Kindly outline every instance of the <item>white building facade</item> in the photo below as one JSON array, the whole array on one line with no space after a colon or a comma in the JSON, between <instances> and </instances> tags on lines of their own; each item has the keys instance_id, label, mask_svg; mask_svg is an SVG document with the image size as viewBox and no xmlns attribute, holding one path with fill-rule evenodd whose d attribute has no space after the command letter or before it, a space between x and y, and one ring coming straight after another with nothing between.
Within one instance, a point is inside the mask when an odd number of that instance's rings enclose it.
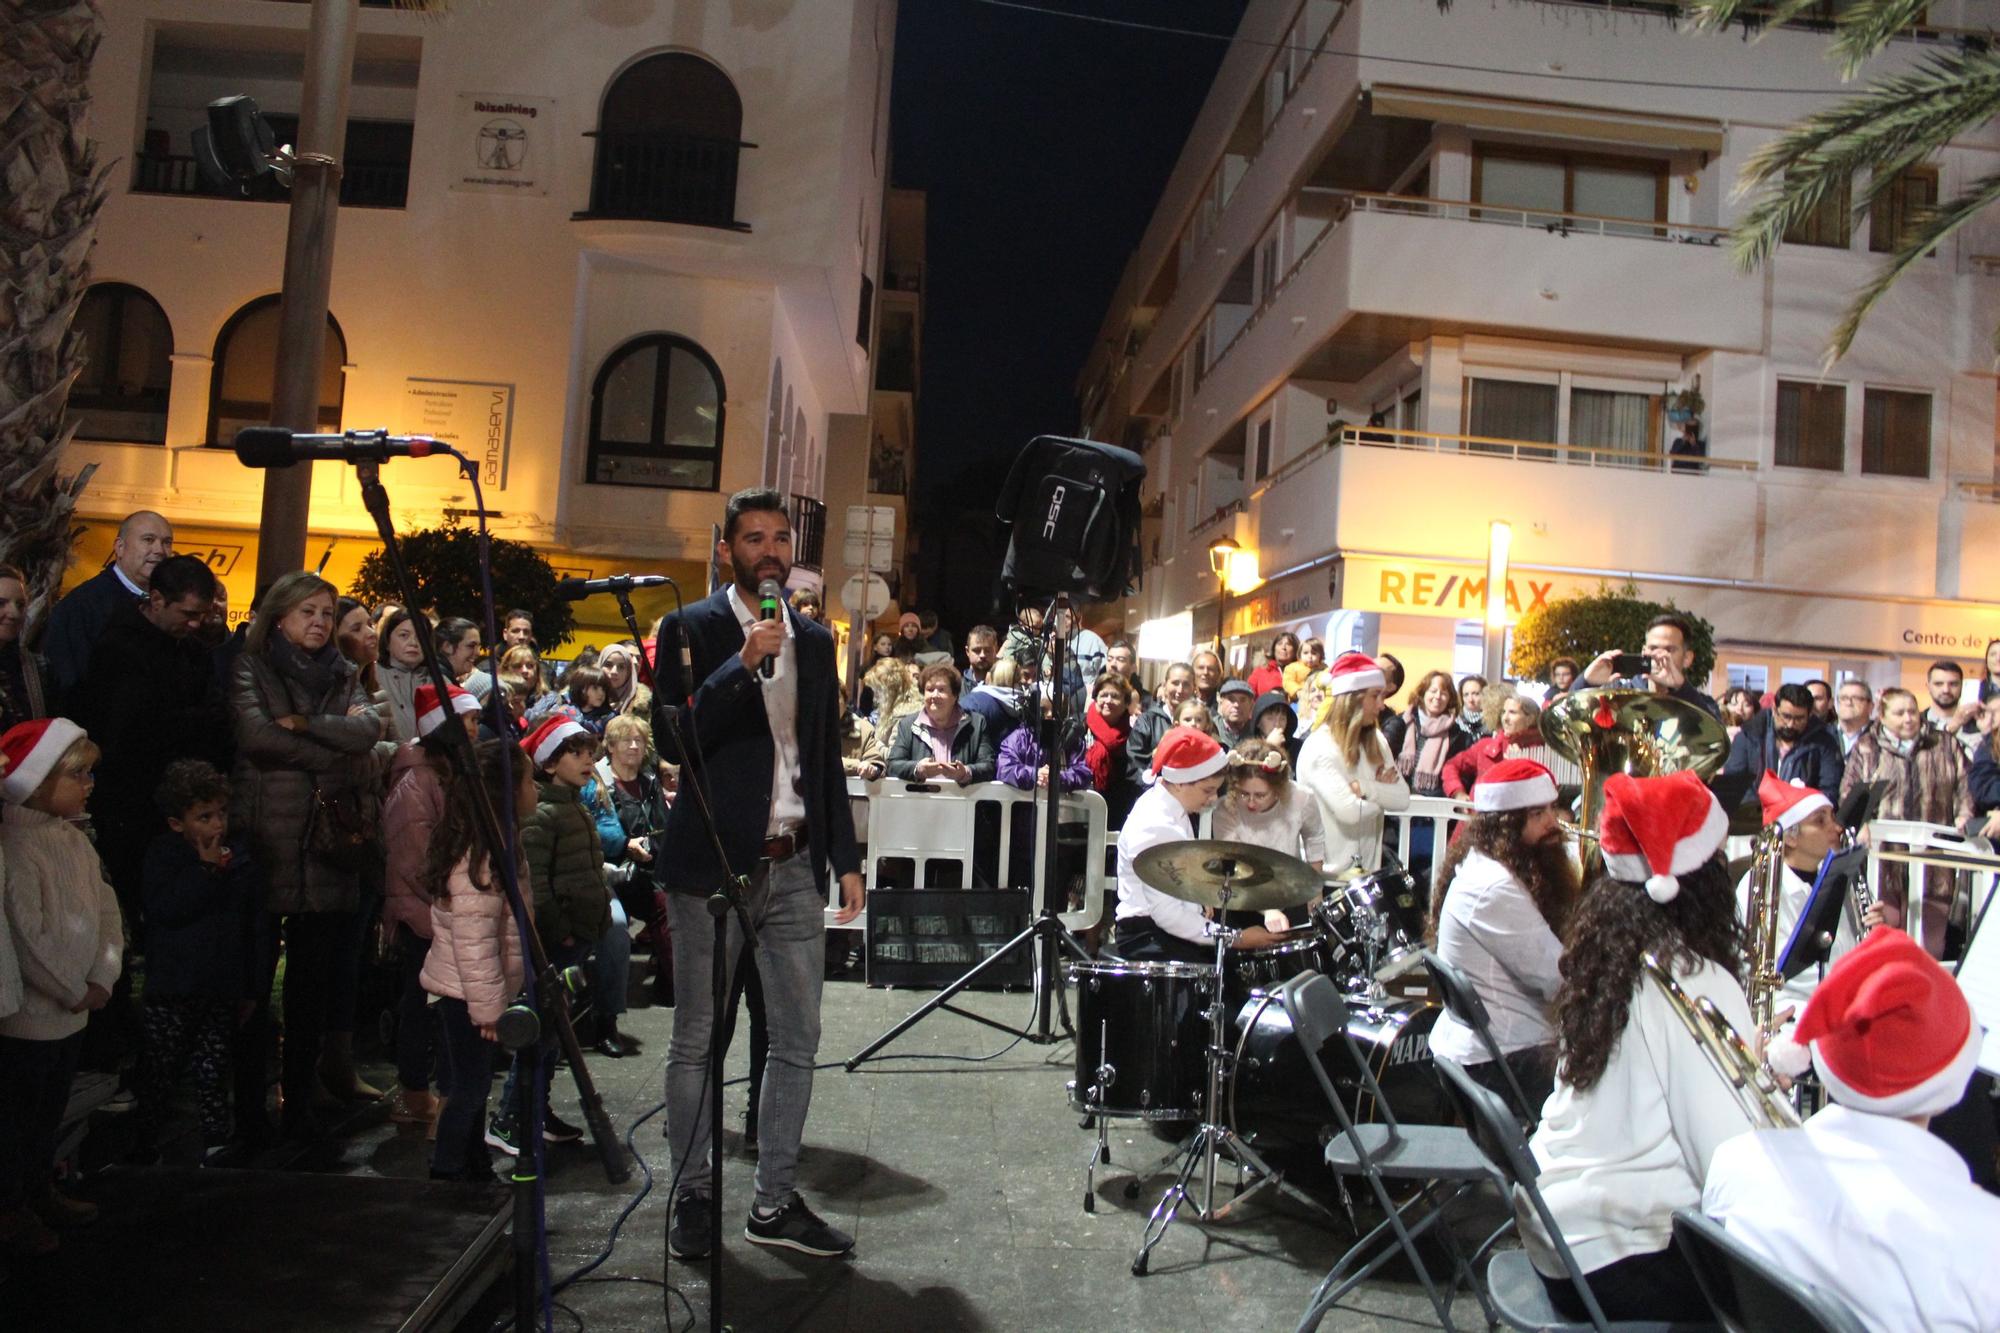
<instances>
[{"instance_id":1,"label":"white building facade","mask_svg":"<svg viewBox=\"0 0 2000 1333\"><path fill-rule=\"evenodd\" d=\"M1080 381L1087 431L1143 450L1149 466L1145 588L1124 607L1128 627L1190 614L1196 642L1222 634L1239 660L1254 661L1278 629L1298 628L1399 656L1410 670L1476 670L1490 522L1512 525L1511 607L1621 582L1710 619L1721 647L1716 686L1856 674L1878 685L1917 680L1936 656L1976 663L2000 630L2000 593L1982 576L2000 556L1992 334L2000 319L2000 216L1969 226L1895 287L1830 371L1820 365L1831 330L1909 208L1947 197L1993 170L2000 144L1989 125L1899 181L1889 206L1856 221L1835 201L1751 275L1736 268L1723 233L1747 205L1731 195L1746 158L1791 123L1855 90L1837 81L1821 30L1702 36L1637 7L1547 3L1440 7L1401 0L1253 0L1117 294ZM1990 3L1933 4L1930 29L1897 42L1863 77L1911 65L1935 45L1996 20ZM1256 556L1221 600L1208 551L1224 537ZM1693 390L1705 460L1668 459Z\"/></svg>"},{"instance_id":2,"label":"white building facade","mask_svg":"<svg viewBox=\"0 0 2000 1333\"><path fill-rule=\"evenodd\" d=\"M322 426L444 433L481 460L496 532L540 547L565 574L668 571L699 596L726 495L761 482L792 496L801 583L818 583L827 557L827 474L865 468L886 182L895 0L830 0L769 15L741 5L602 6L571 0L486 0L431 19L369 2L361 12L322 394ZM97 466L84 505L93 520L156 507L223 573L239 613L251 595L261 478L226 451L236 426L267 419L287 213L278 187L222 198L198 173L190 137L214 97L252 94L285 142L295 130L309 7L284 0L127 0L107 7L89 127L113 165L93 263L93 291L78 318L93 363L72 398L82 429L64 464ZM309 557L340 583L375 544L350 472L324 463L315 469ZM472 506L472 493L445 462L399 461L385 471L400 523L424 527ZM90 574L109 536L94 523L73 576ZM612 638L614 625L591 621L579 640Z\"/></svg>"}]
</instances>

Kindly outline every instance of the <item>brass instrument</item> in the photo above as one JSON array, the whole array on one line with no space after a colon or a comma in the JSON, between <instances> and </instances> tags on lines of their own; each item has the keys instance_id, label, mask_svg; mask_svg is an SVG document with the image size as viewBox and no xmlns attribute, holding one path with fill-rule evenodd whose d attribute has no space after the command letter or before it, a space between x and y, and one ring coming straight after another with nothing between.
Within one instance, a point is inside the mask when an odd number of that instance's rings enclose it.
<instances>
[{"instance_id":1,"label":"brass instrument","mask_svg":"<svg viewBox=\"0 0 2000 1333\"><path fill-rule=\"evenodd\" d=\"M1641 778L1690 769L1706 780L1720 770L1727 757L1730 742L1721 724L1699 707L1667 695L1640 690L1590 689L1566 696L1542 712L1542 738L1556 754L1578 765L1584 779L1577 820L1583 830L1595 832L1605 780L1615 772Z\"/></svg>"},{"instance_id":2,"label":"brass instrument","mask_svg":"<svg viewBox=\"0 0 2000 1333\"><path fill-rule=\"evenodd\" d=\"M1774 1026L1777 996L1785 980L1778 970L1779 918L1784 872L1784 830L1774 823L1759 832L1755 841L1750 876L1750 893L1746 907L1744 933L1747 974L1745 989L1756 1030L1768 1035Z\"/></svg>"},{"instance_id":3,"label":"brass instrument","mask_svg":"<svg viewBox=\"0 0 2000 1333\"><path fill-rule=\"evenodd\" d=\"M1772 1071L1762 1063L1709 998L1691 999L1656 955L1647 952L1642 961L1647 976L1659 987L1675 1014L1724 1079L1754 1129L1797 1128L1802 1121Z\"/></svg>"}]
</instances>

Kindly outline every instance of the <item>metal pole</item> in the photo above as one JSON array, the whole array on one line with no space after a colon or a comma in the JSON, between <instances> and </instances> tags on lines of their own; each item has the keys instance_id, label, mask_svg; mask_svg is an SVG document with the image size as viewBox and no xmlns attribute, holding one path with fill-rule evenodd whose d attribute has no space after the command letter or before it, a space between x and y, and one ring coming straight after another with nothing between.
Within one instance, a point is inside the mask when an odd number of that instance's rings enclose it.
<instances>
[{"instance_id":1,"label":"metal pole","mask_svg":"<svg viewBox=\"0 0 2000 1333\"><path fill-rule=\"evenodd\" d=\"M310 23L284 268L271 424L302 432L317 431L321 375L334 251L335 226L360 0L314 0ZM313 465L306 462L265 471L256 583L261 586L304 565Z\"/></svg>"}]
</instances>

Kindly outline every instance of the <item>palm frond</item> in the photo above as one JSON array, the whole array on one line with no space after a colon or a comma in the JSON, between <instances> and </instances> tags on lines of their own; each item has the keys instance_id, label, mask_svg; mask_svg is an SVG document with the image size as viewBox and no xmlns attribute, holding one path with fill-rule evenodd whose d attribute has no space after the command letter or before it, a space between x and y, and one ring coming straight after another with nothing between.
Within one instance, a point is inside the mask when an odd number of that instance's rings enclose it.
<instances>
[{"instance_id":1,"label":"palm frond","mask_svg":"<svg viewBox=\"0 0 2000 1333\"><path fill-rule=\"evenodd\" d=\"M1842 189L1861 170L1874 174L1861 208L1873 203L1895 172L1926 159L1960 133L1985 123L2000 113L2000 55L1984 51L1934 53L1916 69L1888 77L1857 96L1814 115L1749 155L1735 191L1738 198L1765 185L1776 185L1732 228L1732 248L1739 263L1747 269L1768 258L1786 231L1812 214L1831 190Z\"/></svg>"},{"instance_id":2,"label":"palm frond","mask_svg":"<svg viewBox=\"0 0 2000 1333\"><path fill-rule=\"evenodd\" d=\"M1766 3L1762 0L1697 0L1690 9L1697 29L1718 30L1733 22L1753 23L1775 26L1803 16L1805 10L1818 7L1818 0L1777 0L1773 3Z\"/></svg>"},{"instance_id":3,"label":"palm frond","mask_svg":"<svg viewBox=\"0 0 2000 1333\"><path fill-rule=\"evenodd\" d=\"M1893 251L1859 291L1833 332L1824 361L1828 369L1848 350L1863 319L1886 292L1908 270L1971 219L2000 198L2000 172L1976 180L1968 189L1939 208L1918 212ZM2000 346L2000 331L1996 331L1996 346Z\"/></svg>"},{"instance_id":4,"label":"palm frond","mask_svg":"<svg viewBox=\"0 0 2000 1333\"><path fill-rule=\"evenodd\" d=\"M1924 21L1930 0L1854 0L1841 13L1832 47L1833 56L1841 63L1843 78L1852 78L1864 62L1876 54L1896 36Z\"/></svg>"}]
</instances>

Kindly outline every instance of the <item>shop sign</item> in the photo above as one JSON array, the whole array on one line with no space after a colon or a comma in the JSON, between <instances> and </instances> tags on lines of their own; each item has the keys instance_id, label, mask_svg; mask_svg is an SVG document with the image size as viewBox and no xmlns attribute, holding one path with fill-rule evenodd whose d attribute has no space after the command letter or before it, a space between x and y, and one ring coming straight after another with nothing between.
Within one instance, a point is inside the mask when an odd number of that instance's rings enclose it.
<instances>
[{"instance_id":1,"label":"shop sign","mask_svg":"<svg viewBox=\"0 0 2000 1333\"><path fill-rule=\"evenodd\" d=\"M1479 618L1484 612L1487 580L1483 566L1414 560L1382 560L1349 557L1343 576L1342 601L1344 608L1465 620ZM1526 571L1509 574L1505 595L1510 619L1546 607L1549 602L1572 593L1596 591L1599 580Z\"/></svg>"},{"instance_id":2,"label":"shop sign","mask_svg":"<svg viewBox=\"0 0 2000 1333\"><path fill-rule=\"evenodd\" d=\"M1251 593L1230 597L1226 628L1228 637L1234 638L1254 634L1266 629L1313 619L1333 609L1332 569L1330 565L1304 571L1267 584Z\"/></svg>"},{"instance_id":3,"label":"shop sign","mask_svg":"<svg viewBox=\"0 0 2000 1333\"><path fill-rule=\"evenodd\" d=\"M504 488L511 431L513 384L456 381L410 377L406 379L405 432L430 436L452 446L480 467L481 487Z\"/></svg>"},{"instance_id":4,"label":"shop sign","mask_svg":"<svg viewBox=\"0 0 2000 1333\"><path fill-rule=\"evenodd\" d=\"M522 196L548 195L548 174L554 164L556 128L553 123L556 99L516 94L459 93L451 147L450 190Z\"/></svg>"}]
</instances>

